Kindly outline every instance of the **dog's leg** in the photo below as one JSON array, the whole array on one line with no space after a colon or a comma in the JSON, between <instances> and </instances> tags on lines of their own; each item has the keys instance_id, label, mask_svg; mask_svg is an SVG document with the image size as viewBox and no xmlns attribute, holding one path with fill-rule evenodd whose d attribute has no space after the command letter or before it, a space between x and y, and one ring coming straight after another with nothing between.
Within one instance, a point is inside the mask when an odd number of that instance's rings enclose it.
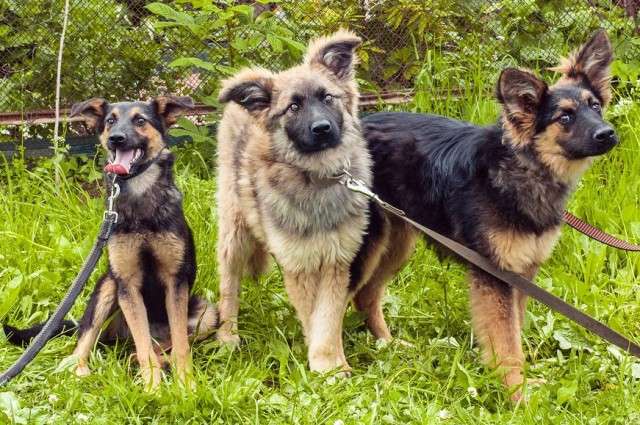
<instances>
[{"instance_id":1,"label":"dog's leg","mask_svg":"<svg viewBox=\"0 0 640 425\"><path fill-rule=\"evenodd\" d=\"M256 242L249 232L244 221L240 215L229 217L230 212L220 216L219 233L217 250L220 279L220 298L219 302L220 326L218 333L218 339L223 343L230 345L237 345L240 341L237 331L239 304L239 296L241 280L252 254L255 250Z\"/></svg>"},{"instance_id":2,"label":"dog's leg","mask_svg":"<svg viewBox=\"0 0 640 425\"><path fill-rule=\"evenodd\" d=\"M350 369L344 353L342 339L342 327L344 315L349 301L349 272L336 265L329 267L323 267L319 272L319 281L313 309L310 317L308 341L308 353L309 363L311 371L325 372L336 368L340 368L347 373Z\"/></svg>"},{"instance_id":3,"label":"dog's leg","mask_svg":"<svg viewBox=\"0 0 640 425\"><path fill-rule=\"evenodd\" d=\"M81 320L77 344L72 355L76 358L77 364L75 372L77 376L86 376L90 374L90 370L88 366L88 361L91 351L95 344L102 326L107 319L113 312L116 305L116 294L117 286L115 281L108 274L104 274L98 281L85 311Z\"/></svg>"},{"instance_id":4,"label":"dog's leg","mask_svg":"<svg viewBox=\"0 0 640 425\"><path fill-rule=\"evenodd\" d=\"M307 346L309 345L309 339L311 331L310 326L311 315L313 311L314 301L316 297L316 293L319 282L319 277L317 273L291 272L284 270L284 285L290 300L294 307L297 315L302 325L304 335Z\"/></svg>"},{"instance_id":5,"label":"dog's leg","mask_svg":"<svg viewBox=\"0 0 640 425\"><path fill-rule=\"evenodd\" d=\"M166 305L171 337L171 355L175 365L178 378L182 383L186 383L187 377L191 373L190 348L188 338L188 309L189 289L186 282L181 282L175 281L168 284L166 288L165 301Z\"/></svg>"},{"instance_id":6,"label":"dog's leg","mask_svg":"<svg viewBox=\"0 0 640 425\"><path fill-rule=\"evenodd\" d=\"M470 273L470 291L472 323L482 350L483 361L491 367L499 367L503 375L503 382L507 387L515 390L512 396L513 401L521 400L522 395L521 386L523 382L523 375L524 357L521 344L521 338L523 297L518 291L480 271L471 268Z\"/></svg>"},{"instance_id":7,"label":"dog's leg","mask_svg":"<svg viewBox=\"0 0 640 425\"><path fill-rule=\"evenodd\" d=\"M378 339L390 341L392 337L385 320L382 308L382 302L387 282L392 279L408 260L414 250L416 238L416 233L407 224L392 218L388 244L389 247L380 258L378 266L374 271L368 281L355 295L354 302L356 309L364 313L367 326L373 335Z\"/></svg>"},{"instance_id":8,"label":"dog's leg","mask_svg":"<svg viewBox=\"0 0 640 425\"><path fill-rule=\"evenodd\" d=\"M142 281L141 270L137 275L129 276L129 280L118 280L118 302L122 311L134 341L141 373L146 389L154 389L160 384L161 378L161 368L159 359L153 349L149 324L145 304L140 289Z\"/></svg>"}]
</instances>

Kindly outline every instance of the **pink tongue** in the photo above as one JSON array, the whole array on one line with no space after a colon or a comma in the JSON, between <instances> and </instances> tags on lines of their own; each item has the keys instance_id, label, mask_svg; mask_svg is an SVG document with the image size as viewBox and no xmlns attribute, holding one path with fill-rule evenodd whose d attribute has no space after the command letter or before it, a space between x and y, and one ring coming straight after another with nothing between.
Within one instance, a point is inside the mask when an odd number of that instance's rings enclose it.
<instances>
[{"instance_id":1,"label":"pink tongue","mask_svg":"<svg viewBox=\"0 0 640 425\"><path fill-rule=\"evenodd\" d=\"M107 164L104 169L105 172L112 173L119 175L125 175L129 174L130 167L135 153L135 149L123 151L124 150L116 150L115 158L112 163Z\"/></svg>"}]
</instances>

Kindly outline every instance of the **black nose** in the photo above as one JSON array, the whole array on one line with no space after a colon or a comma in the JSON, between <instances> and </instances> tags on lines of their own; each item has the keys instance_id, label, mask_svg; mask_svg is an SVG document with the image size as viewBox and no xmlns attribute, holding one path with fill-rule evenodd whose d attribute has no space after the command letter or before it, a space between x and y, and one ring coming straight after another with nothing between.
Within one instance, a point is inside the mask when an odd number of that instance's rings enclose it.
<instances>
[{"instance_id":1,"label":"black nose","mask_svg":"<svg viewBox=\"0 0 640 425\"><path fill-rule=\"evenodd\" d=\"M602 142L609 141L615 138L615 132L613 128L607 126L607 127L600 128L595 131L593 135L593 138L597 141Z\"/></svg>"},{"instance_id":2,"label":"black nose","mask_svg":"<svg viewBox=\"0 0 640 425\"><path fill-rule=\"evenodd\" d=\"M311 130L314 135L324 135L330 132L331 128L331 126L330 121L322 119L324 120L315 121L311 126Z\"/></svg>"},{"instance_id":3,"label":"black nose","mask_svg":"<svg viewBox=\"0 0 640 425\"><path fill-rule=\"evenodd\" d=\"M111 145L115 145L114 146L123 144L125 140L125 135L121 133L114 133L109 136L108 141Z\"/></svg>"}]
</instances>

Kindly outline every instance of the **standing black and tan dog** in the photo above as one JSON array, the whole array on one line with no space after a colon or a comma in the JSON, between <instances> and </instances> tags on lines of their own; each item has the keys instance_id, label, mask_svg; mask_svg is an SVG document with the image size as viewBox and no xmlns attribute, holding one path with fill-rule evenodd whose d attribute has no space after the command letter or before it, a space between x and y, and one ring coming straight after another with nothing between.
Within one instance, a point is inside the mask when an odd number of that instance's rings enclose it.
<instances>
[{"instance_id":1,"label":"standing black and tan dog","mask_svg":"<svg viewBox=\"0 0 640 425\"><path fill-rule=\"evenodd\" d=\"M363 131L374 159L374 190L381 198L402 209L415 220L471 247L491 259L499 267L533 279L539 267L549 256L559 236L565 204L578 179L596 157L609 151L618 142L614 130L603 121L602 109L610 100L609 66L612 60L612 49L605 32L599 32L585 45L557 68L564 76L551 87L530 72L506 68L498 79L497 96L503 108L502 120L496 125L484 128L442 117L407 113L381 113L368 116L363 122ZM522 293L473 268L470 272L470 293L473 324L487 364L504 368L504 383L509 387L518 386L523 382L524 356L520 345L526 298ZM390 247L368 285L382 294L385 282L406 262L413 249L416 231L400 220L390 217L392 225ZM369 320L372 333L386 339L390 335L379 308L371 308L376 314ZM521 398L520 389L512 397Z\"/></svg>"},{"instance_id":2,"label":"standing black and tan dog","mask_svg":"<svg viewBox=\"0 0 640 425\"><path fill-rule=\"evenodd\" d=\"M92 99L73 106L71 116L82 115L89 126L98 130L102 146L108 151L109 163L104 170L118 175L116 181L122 190L114 205L119 218L108 242L109 265L107 273L99 279L80 324L78 342L73 354L78 362L76 372L80 376L89 374L88 358L105 322L114 316L99 338L105 343L132 337L143 380L148 388L156 387L161 381L161 363L158 354L170 348L179 379L184 382L190 370L188 334L204 337L212 333L217 325L217 311L203 299L189 295L196 273L195 248L191 232L182 211L182 196L173 179L173 154L166 148L165 135L167 128L174 123L179 112L192 107L192 99L180 97L159 97L149 102L125 102L109 104L104 99ZM10 340L16 343L23 343L35 335L41 326L22 331L9 328ZM159 342L154 350L152 338Z\"/></svg>"},{"instance_id":3,"label":"standing black and tan dog","mask_svg":"<svg viewBox=\"0 0 640 425\"><path fill-rule=\"evenodd\" d=\"M273 255L282 268L287 292L301 322L308 347L308 358L311 371L326 371L336 368L349 369L342 345L342 324L345 310L358 285L367 274L357 256L369 222L367 200L350 192L333 177L347 167L354 176L371 183L369 154L361 135L358 114L358 91L354 76L355 50L362 40L350 32L340 31L331 36L317 39L310 44L303 64L277 74L263 69L247 69L225 82L219 96L221 103L233 102L226 106L218 135L218 209L219 221L218 252L220 279L220 328L217 338L232 344L238 341L237 328L240 282L244 274L256 275L265 268L269 253Z\"/></svg>"}]
</instances>

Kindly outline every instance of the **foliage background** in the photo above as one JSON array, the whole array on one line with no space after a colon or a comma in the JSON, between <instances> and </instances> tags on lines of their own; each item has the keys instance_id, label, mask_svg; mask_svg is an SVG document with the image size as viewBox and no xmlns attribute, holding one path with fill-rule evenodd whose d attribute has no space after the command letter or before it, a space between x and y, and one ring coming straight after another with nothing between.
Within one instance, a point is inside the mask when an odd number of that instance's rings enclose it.
<instances>
[{"instance_id":1,"label":"foliage background","mask_svg":"<svg viewBox=\"0 0 640 425\"><path fill-rule=\"evenodd\" d=\"M530 376L548 381L530 390L529 406L511 407L496 375L483 368L470 330L464 266L439 258L427 245L423 243L389 288L384 307L393 333L416 347L377 344L365 330L361 316L350 310L345 321L345 350L355 374L347 381L308 373L302 332L285 294L277 267L258 281L244 284L240 319L241 347L230 353L212 340L193 346L197 389L185 392L170 376L157 394L145 394L136 383L135 365L129 360L130 347L96 348L90 362L95 374L81 381L57 363L73 350L74 338L55 338L21 376L0 391L0 422L62 424L105 423L306 423L339 424L385 423L546 424L632 424L640 422L640 363L537 304L531 302L524 334ZM605 27L613 39L617 59L613 66L615 95L607 114L618 130L622 143L582 178L569 210L610 232L631 240L640 241L640 164L639 45L635 20L625 15L626 2L559 0L444 1L440 0L352 1L282 0L259 14L244 2L107 0L72 0L71 23L64 60L62 93L65 104L96 95L114 99L146 97L167 91L193 95L200 101L213 104L218 81L242 65L257 64L278 69L298 61L307 38L347 25L365 38L358 75L364 91L415 90L415 100L399 109L442 114L480 124L494 123L499 110L491 95L499 69L509 65L530 67L552 79L545 70L597 28ZM99 161L84 157L31 161L18 157L11 162L0 159L0 320L24 327L50 315L89 249L103 209ZM638 341L640 334L640 257L602 246L566 229L551 259L542 269L537 283ZM53 102L54 65L62 0L0 0L0 112L50 108ZM217 274L214 256L216 227L214 159L215 143L204 128L184 119L176 133L193 135L195 142L177 149L177 182L185 194L185 212L196 236L199 272L195 291L216 301ZM23 140L32 135L48 136L49 127L26 126L0 129L0 139ZM14 361L22 350L8 345L0 332L0 370ZM78 319L86 304L87 290L70 315Z\"/></svg>"}]
</instances>

